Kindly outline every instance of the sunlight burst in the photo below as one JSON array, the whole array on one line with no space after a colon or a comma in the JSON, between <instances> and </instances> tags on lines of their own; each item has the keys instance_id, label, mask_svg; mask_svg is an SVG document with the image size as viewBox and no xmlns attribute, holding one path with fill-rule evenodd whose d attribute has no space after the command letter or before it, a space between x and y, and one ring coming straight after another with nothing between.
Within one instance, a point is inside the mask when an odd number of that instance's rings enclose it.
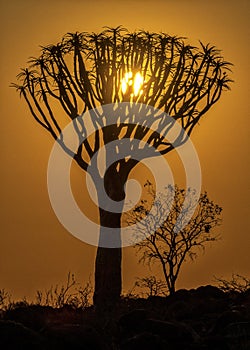
<instances>
[{"instance_id":1,"label":"sunlight burst","mask_svg":"<svg viewBox=\"0 0 250 350\"><path fill-rule=\"evenodd\" d=\"M123 94L130 92L130 95L133 96L137 97L138 95L142 93L142 88L144 81L142 75L138 72L137 72L134 77L133 74L130 70L130 72L127 72L121 82L121 89Z\"/></svg>"}]
</instances>

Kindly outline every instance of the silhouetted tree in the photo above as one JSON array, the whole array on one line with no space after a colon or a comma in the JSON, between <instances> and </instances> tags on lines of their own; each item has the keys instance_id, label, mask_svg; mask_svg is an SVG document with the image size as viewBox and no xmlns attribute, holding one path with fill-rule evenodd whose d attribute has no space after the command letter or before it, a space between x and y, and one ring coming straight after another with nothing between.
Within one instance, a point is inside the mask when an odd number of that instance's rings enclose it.
<instances>
[{"instance_id":1,"label":"silhouetted tree","mask_svg":"<svg viewBox=\"0 0 250 350\"><path fill-rule=\"evenodd\" d=\"M1 310L5 310L9 307L8 306L11 302L11 298L10 294L6 291L4 290L6 289L0 289L0 312Z\"/></svg>"},{"instance_id":2,"label":"silhouetted tree","mask_svg":"<svg viewBox=\"0 0 250 350\"><path fill-rule=\"evenodd\" d=\"M163 116L158 126L158 132L149 131L152 121L145 116L144 121L123 123L117 118L112 126L105 128L105 121L99 116L93 114L93 125L99 126L93 137L84 141L76 152L72 152L59 136L65 124L65 115L71 121L83 113L100 105L126 101L150 105L162 110L180 123L189 136L200 119L219 99L223 90L229 89L230 80L227 73L230 64L224 61L219 52L214 46L201 44L199 49L186 44L185 40L179 37L142 31L131 33L120 27L114 28L107 28L99 34L90 33L67 33L58 44L42 47L40 57L31 59L29 68L23 69L18 76L19 83L14 85L24 98L34 118L62 147L77 163L82 170L86 171L91 159L102 145L121 138L142 139L164 154L175 148L165 140L168 124ZM98 304L116 300L120 297L121 287L121 248L106 248L98 246L95 269L95 285L94 302ZM125 196L124 187L129 174L138 162L129 155L112 164L107 170L104 177L105 188L110 198L117 201L123 200ZM104 227L120 227L121 213L114 213L99 208L101 229L100 238ZM83 120L82 126L75 122L75 127L80 139L86 131ZM137 78L141 84L141 93L132 89ZM183 144L187 139L182 133L178 138L178 144Z\"/></svg>"},{"instance_id":3,"label":"silhouetted tree","mask_svg":"<svg viewBox=\"0 0 250 350\"><path fill-rule=\"evenodd\" d=\"M140 295L145 296L143 297L161 296L165 296L167 292L166 284L163 280L155 278L157 277L153 275L144 277L140 278L137 278L135 283L135 287L139 288L141 291Z\"/></svg>"},{"instance_id":4,"label":"silhouetted tree","mask_svg":"<svg viewBox=\"0 0 250 350\"><path fill-rule=\"evenodd\" d=\"M177 279L184 262L189 258L193 260L196 258L200 248L204 249L206 243L214 241L218 239L218 235L211 230L219 225L221 221L220 216L222 208L209 199L206 191L201 195L194 213L189 222L179 231L177 221L182 222L187 220L187 213L196 202L192 200L195 195L195 191L190 189L184 190L177 187L173 187L169 185L165 193L161 193L154 203L155 207L152 213L148 215L152 202L155 197L155 192L150 182L148 188L149 200L142 200L140 204L127 216L127 221L129 225L139 222L135 235L140 236L142 240L136 244L137 251L140 256L140 260L150 265L159 262L170 294L174 293ZM165 217L169 210L169 214L158 229L155 228L160 220ZM189 199L183 212L182 209L185 196ZM142 221L143 217L147 219Z\"/></svg>"},{"instance_id":5,"label":"silhouetted tree","mask_svg":"<svg viewBox=\"0 0 250 350\"><path fill-rule=\"evenodd\" d=\"M220 278L216 277L215 280L217 283L219 288L225 292L236 292L240 293L245 292L250 289L250 278L246 276L243 276L239 274L234 274L233 272L231 279Z\"/></svg>"}]
</instances>

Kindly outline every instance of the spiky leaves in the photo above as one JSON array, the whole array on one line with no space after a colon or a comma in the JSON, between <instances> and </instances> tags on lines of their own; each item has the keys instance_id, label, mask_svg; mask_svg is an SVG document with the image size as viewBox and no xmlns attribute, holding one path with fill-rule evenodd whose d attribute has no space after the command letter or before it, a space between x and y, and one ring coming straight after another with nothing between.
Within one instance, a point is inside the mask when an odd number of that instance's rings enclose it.
<instances>
[{"instance_id":1,"label":"spiky leaves","mask_svg":"<svg viewBox=\"0 0 250 350\"><path fill-rule=\"evenodd\" d=\"M58 116L58 105L71 121L86 111L104 104L126 101L140 102L163 110L179 122L189 135L199 120L221 96L222 91L228 89L232 80L228 76L231 64L223 60L218 50L214 46L201 44L200 49L186 44L185 39L162 33L158 34L142 31L131 33L121 27L107 28L99 34L91 33L67 33L59 44L42 47L40 57L31 59L29 68L22 70L18 77L19 85L14 84L25 98L33 116L56 139L63 127L64 118ZM122 89L122 80L129 71L134 76L139 72L142 78L141 94L134 94L128 90L124 93ZM166 126L162 121L158 133L147 133L144 142L150 141L164 154L170 150L169 144L165 142L165 135L163 131ZM86 141L84 147L90 158L98 148L101 138L110 140L103 129L95 138L97 147L92 146ZM143 134L139 125L133 125L126 132L126 137ZM123 133L127 126L119 125L112 132L117 136ZM79 165L86 169L87 165L81 157L81 149L77 156ZM106 133L110 135L110 131L106 129Z\"/></svg>"}]
</instances>

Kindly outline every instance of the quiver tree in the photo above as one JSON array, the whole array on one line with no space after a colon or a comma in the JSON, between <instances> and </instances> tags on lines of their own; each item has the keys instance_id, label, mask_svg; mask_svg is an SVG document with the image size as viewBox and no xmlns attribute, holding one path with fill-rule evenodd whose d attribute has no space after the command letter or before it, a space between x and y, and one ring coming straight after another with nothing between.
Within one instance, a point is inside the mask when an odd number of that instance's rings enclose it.
<instances>
[{"instance_id":1,"label":"quiver tree","mask_svg":"<svg viewBox=\"0 0 250 350\"><path fill-rule=\"evenodd\" d=\"M160 193L154 204L154 212L147 216L149 210L155 198L155 191L151 183L147 181L147 199L142 200L127 217L127 221L130 225L136 222L140 222L134 235L141 236L141 240L135 246L139 257L139 261L150 265L156 262L160 266L169 293L173 294L175 291L177 279L184 263L189 259L193 260L197 257L200 250L204 250L207 243L215 241L220 237L214 229L221 223L221 214L222 208L217 204L210 200L206 192L202 193L199 198L198 205L193 199L196 195L195 191L189 188L185 190L175 186L168 185L164 193ZM188 198L188 203L185 210L190 211L195 206L193 215L187 224L180 230L176 230L177 220L181 221L186 219L186 213L182 210L184 198ZM169 211L167 218L157 229L154 229L163 216L164 219L166 211ZM146 216L145 221L140 220ZM148 233L155 232L152 234Z\"/></svg>"},{"instance_id":2,"label":"quiver tree","mask_svg":"<svg viewBox=\"0 0 250 350\"><path fill-rule=\"evenodd\" d=\"M31 58L29 68L23 69L18 76L18 84L13 84L24 98L34 119L56 139L65 151L74 159L83 171L87 170L90 161L101 145L120 138L142 139L165 155L174 147L166 141L167 126L164 117L159 123L158 132L150 131L151 121L147 122L146 116L142 128L143 121L127 124L114 119L114 125L104 128L105 121L95 117L92 122L99 127L92 138L85 140L74 153L64 144L63 138L59 136L65 124L65 119L59 110L72 121L85 112L101 105L113 103L126 102L141 103L155 107L169 114L174 121L178 121L189 136L200 119L221 96L223 90L228 90L230 81L228 74L230 63L224 61L217 49L213 46L200 44L199 48L188 45L183 38L162 33L158 34L142 31L131 33L121 27L109 28L98 34L80 33L67 33L58 44L41 47L41 55L37 58ZM94 300L95 304L118 299L121 291L121 248L109 249L98 246L95 270L95 287ZM117 161L108 168L104 177L105 188L110 198L117 201L125 199L124 186L129 174L138 162L128 156ZM100 209L101 232L103 226L120 227L121 215ZM75 126L80 137L84 130L84 118L81 127ZM178 144L184 143L186 139L185 134L180 134Z\"/></svg>"}]
</instances>

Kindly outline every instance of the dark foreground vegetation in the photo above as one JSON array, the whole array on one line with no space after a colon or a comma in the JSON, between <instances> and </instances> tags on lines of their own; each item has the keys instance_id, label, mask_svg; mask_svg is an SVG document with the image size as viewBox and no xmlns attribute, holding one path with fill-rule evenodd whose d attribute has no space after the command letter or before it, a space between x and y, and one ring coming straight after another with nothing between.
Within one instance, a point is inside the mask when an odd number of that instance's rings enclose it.
<instances>
[{"instance_id":1,"label":"dark foreground vegetation","mask_svg":"<svg viewBox=\"0 0 250 350\"><path fill-rule=\"evenodd\" d=\"M146 299L140 298L124 297L119 303L108 308L95 309L92 305L84 308L71 305L65 305L61 307L54 307L24 302L17 303L1 311L0 330L0 349L62 349L107 350L111 349L132 350L136 349L191 350L229 350L250 349L250 289L238 291L207 285L191 290L179 290L170 296L151 296Z\"/></svg>"}]
</instances>

